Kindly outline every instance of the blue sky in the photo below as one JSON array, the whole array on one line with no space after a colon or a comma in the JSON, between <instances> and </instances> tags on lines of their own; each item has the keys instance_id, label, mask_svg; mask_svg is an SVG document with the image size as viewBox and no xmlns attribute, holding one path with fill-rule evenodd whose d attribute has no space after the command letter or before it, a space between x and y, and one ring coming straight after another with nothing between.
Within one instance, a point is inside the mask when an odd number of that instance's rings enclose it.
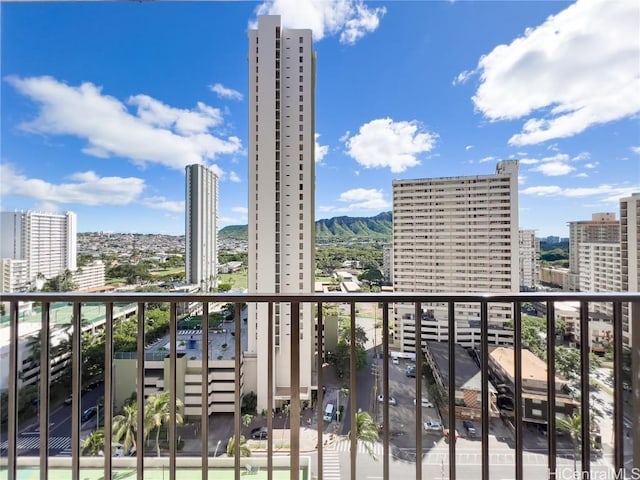
<instances>
[{"instance_id":1,"label":"blue sky","mask_svg":"<svg viewBox=\"0 0 640 480\"><path fill-rule=\"evenodd\" d=\"M77 212L79 231L98 231L184 234L184 165L200 161L219 173L219 226L247 222L247 30L259 13L280 13L286 26L313 28L317 55L316 121L316 219L342 215L369 216L392 209L392 180L493 173L499 159L520 159L519 211L521 228L536 228L540 236L568 234L567 221L589 219L592 213L619 210L617 199L640 190L640 5L633 0L549 1L485 1L363 2L352 0L278 0L266 2L88 3L2 3L0 196L2 210L27 209Z\"/></svg>"}]
</instances>

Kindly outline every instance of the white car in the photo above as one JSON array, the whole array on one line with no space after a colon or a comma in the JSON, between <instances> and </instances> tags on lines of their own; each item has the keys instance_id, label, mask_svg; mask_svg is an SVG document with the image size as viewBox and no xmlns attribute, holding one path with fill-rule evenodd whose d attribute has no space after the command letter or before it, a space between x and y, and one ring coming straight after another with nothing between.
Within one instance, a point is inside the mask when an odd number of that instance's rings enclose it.
<instances>
[{"instance_id":1,"label":"white car","mask_svg":"<svg viewBox=\"0 0 640 480\"><path fill-rule=\"evenodd\" d=\"M399 365L399 358L397 357L392 357L392 363L395 365Z\"/></svg>"},{"instance_id":2,"label":"white car","mask_svg":"<svg viewBox=\"0 0 640 480\"><path fill-rule=\"evenodd\" d=\"M422 407L433 407L433 404L428 398L422 397L421 402ZM413 402L415 406L416 404L416 399L414 398Z\"/></svg>"},{"instance_id":3,"label":"white car","mask_svg":"<svg viewBox=\"0 0 640 480\"><path fill-rule=\"evenodd\" d=\"M389 404L394 406L397 405L397 401L393 396L389 397ZM378 395L377 399L379 403L380 402L384 402L384 396L382 395Z\"/></svg>"},{"instance_id":4,"label":"white car","mask_svg":"<svg viewBox=\"0 0 640 480\"><path fill-rule=\"evenodd\" d=\"M427 421L423 423L423 427L425 431L438 432L442 432L443 430L443 426L439 422L431 421Z\"/></svg>"}]
</instances>

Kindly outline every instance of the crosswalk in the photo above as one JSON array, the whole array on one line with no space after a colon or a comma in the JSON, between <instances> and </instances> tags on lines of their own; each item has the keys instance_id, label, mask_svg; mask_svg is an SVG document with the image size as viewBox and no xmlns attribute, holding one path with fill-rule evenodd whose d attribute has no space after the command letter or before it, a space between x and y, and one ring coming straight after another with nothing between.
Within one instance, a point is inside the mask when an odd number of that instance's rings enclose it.
<instances>
[{"instance_id":1,"label":"crosswalk","mask_svg":"<svg viewBox=\"0 0 640 480\"><path fill-rule=\"evenodd\" d=\"M373 444L369 443L365 444L365 442L359 441L358 444L358 453L369 454L371 451L375 456L379 456L383 454L383 445L380 443L375 443ZM347 439L340 439L334 443L333 448L329 449L338 452L351 452L351 441Z\"/></svg>"},{"instance_id":2,"label":"crosswalk","mask_svg":"<svg viewBox=\"0 0 640 480\"><path fill-rule=\"evenodd\" d=\"M515 455L514 450L504 450L489 453L489 465L515 465ZM460 450L456 451L456 463L463 465L482 465L482 455L479 451ZM424 452L423 463L434 465L449 464L449 452L444 450L440 451L429 450ZM529 452L523 452L523 465L548 465L548 458L547 453ZM372 454L378 458L382 457L384 451L382 443L366 444L358 442L358 454ZM416 461L415 449L409 448L398 448L392 447L391 452L392 456L409 461ZM340 439L328 448L327 452L333 451L337 453L351 451L351 442L347 439ZM557 461L561 463L573 461L573 454L569 452L558 452ZM591 465L607 464L602 458L595 458L591 460Z\"/></svg>"},{"instance_id":3,"label":"crosswalk","mask_svg":"<svg viewBox=\"0 0 640 480\"><path fill-rule=\"evenodd\" d=\"M323 479L328 480L341 480L340 460L336 451L332 449L327 449L323 455Z\"/></svg>"},{"instance_id":4,"label":"crosswalk","mask_svg":"<svg viewBox=\"0 0 640 480\"><path fill-rule=\"evenodd\" d=\"M20 436L17 440L17 450L38 450L40 446L40 439L36 436ZM71 451L71 439L68 437L49 437L49 449L54 450ZM7 449L8 447L8 441L0 442L0 450Z\"/></svg>"},{"instance_id":5,"label":"crosswalk","mask_svg":"<svg viewBox=\"0 0 640 480\"><path fill-rule=\"evenodd\" d=\"M184 336L199 335L203 332L202 331L201 329L187 329L183 330L178 330L177 332L178 336Z\"/></svg>"}]
</instances>

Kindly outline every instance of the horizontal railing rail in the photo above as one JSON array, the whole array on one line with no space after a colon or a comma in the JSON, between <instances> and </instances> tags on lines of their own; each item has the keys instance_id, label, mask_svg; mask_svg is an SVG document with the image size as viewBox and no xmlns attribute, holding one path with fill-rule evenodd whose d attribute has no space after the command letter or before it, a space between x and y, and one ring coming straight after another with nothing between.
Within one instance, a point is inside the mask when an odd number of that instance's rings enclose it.
<instances>
[{"instance_id":1,"label":"horizontal railing rail","mask_svg":"<svg viewBox=\"0 0 640 480\"><path fill-rule=\"evenodd\" d=\"M357 303L382 305L382 372L375 370L375 383L381 374L381 408L375 398L374 409L381 409L382 479L394 478L389 465L394 452L403 450L391 445L390 402L390 306L397 304L414 304L414 318L422 318L423 306L434 303L447 305L447 392L456 392L456 303L477 304L480 312L478 323L480 334L477 356L480 368L480 477L484 480L490 478L490 407L493 402L490 386L489 349L489 307L493 304L510 304L513 326L514 474L516 479L524 478L524 443L522 359L522 305L531 302L545 304L546 339L555 338L557 302L578 302L580 336L588 339L590 303L612 304L613 398L613 445L611 467L614 473L640 463L637 443L640 436L640 397L637 374L632 375L632 424L625 428L623 386L623 304L633 304L635 312L640 309L640 293L586 293L548 292L465 294L430 293L212 294L134 293L89 294L88 293L2 293L0 301L9 303L9 322L0 326L8 331L8 363L0 369L8 373L7 403L0 408L8 410L6 436L0 439L0 478L4 468L10 480L18 479L19 468L38 466L42 480L48 480L50 470L64 464L71 470L71 480L80 480L82 469L99 465L107 479L119 468L135 468L137 479L143 480L146 468L166 468L169 480L181 478L181 470L199 467L203 480L208 479L211 468L232 468L235 479L264 467L270 480L277 469L287 467L293 480L303 479L302 468L311 468L315 479L331 478L324 461L328 446L323 440L324 367L326 354L324 333L327 322L321 306L327 304L348 304L349 398L344 404L352 431L360 429L356 344ZM245 458L240 440L235 442L229 459L219 459L210 453L209 399L219 394L210 390L209 360L215 360L208 348L202 348L200 437L201 445L199 460L178 453L179 417L178 376L186 374L178 367L178 357L190 354L178 352L178 305L189 302L200 304L203 319L198 332L203 345L209 345L214 331L210 329L210 304L230 303L234 305L234 315L229 342L234 343L233 382L238 388L243 380L242 304L268 304L266 338L256 339L267 344L267 403L272 406L277 393L274 389L274 305L290 305L290 385L288 463L284 463L277 454L273 415L266 415L267 434L265 457ZM51 409L48 401L38 402L39 455L35 466L30 458L19 455L18 397L21 366L20 326L24 320L19 307L24 302L40 302L39 399L50 399L51 311L55 303L64 302L72 305L70 350L71 354L71 457L67 459L50 456ZM114 447L110 441L104 441L104 460L89 459L81 454L83 369L82 341L82 307L87 303L104 304L104 438L111 439L114 431L115 360L130 357L136 360L134 458L112 458ZM318 337L314 352L317 394L317 440L311 462L304 460L309 454L302 450L301 360L303 352L297 339L310 333L301 329L301 307L304 303L318 306L314 320ZM146 428L137 428L149 421L145 416L145 359L168 360L168 378L163 378L164 390L169 392L168 456L154 459L147 445ZM556 434L556 365L555 342L545 341L548 475L556 478L558 450ZM150 303L169 305L168 349L156 354L147 351L145 340L145 313ZM114 352L114 313L121 302L135 304L138 316L135 352L123 354ZM421 402L426 364L417 360L415 367L415 478L433 477L429 471L423 471L423 428ZM464 478L456 449L456 394L449 394L442 404L449 427L447 469L448 479ZM589 367L590 341L581 341L579 349L580 412L591 412ZM590 434L580 434L574 449L579 453L580 478L591 478L593 445ZM240 439L243 428L242 393L235 387L233 395L233 439ZM349 447L348 479L358 479L358 434L345 440ZM415 328L415 352L418 360L424 358L425 335L422 328ZM591 432L591 414L580 417L580 432ZM628 437L635 441L633 455L623 448ZM640 372L640 365L633 363L632 372ZM638 339L639 324L631 337ZM443 460L441 476L446 474Z\"/></svg>"}]
</instances>

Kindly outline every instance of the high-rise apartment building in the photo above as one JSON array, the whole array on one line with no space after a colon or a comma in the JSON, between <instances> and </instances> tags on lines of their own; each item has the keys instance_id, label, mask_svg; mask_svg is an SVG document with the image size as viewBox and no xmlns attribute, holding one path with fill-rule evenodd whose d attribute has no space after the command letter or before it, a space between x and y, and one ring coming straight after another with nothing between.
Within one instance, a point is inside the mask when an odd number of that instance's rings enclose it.
<instances>
[{"instance_id":1,"label":"high-rise apartment building","mask_svg":"<svg viewBox=\"0 0 640 480\"><path fill-rule=\"evenodd\" d=\"M216 285L217 271L217 225L218 179L217 175L202 165L198 164L186 166L186 209L185 246L186 282L200 286L201 291L208 292Z\"/></svg>"},{"instance_id":2,"label":"high-rise apartment building","mask_svg":"<svg viewBox=\"0 0 640 480\"><path fill-rule=\"evenodd\" d=\"M620 244L621 266L621 292L640 292L640 193L634 193L629 197L621 198L620 203ZM632 341L632 325L640 326L640 309L623 302L623 336L626 345L630 346Z\"/></svg>"},{"instance_id":3,"label":"high-rise apartment building","mask_svg":"<svg viewBox=\"0 0 640 480\"><path fill-rule=\"evenodd\" d=\"M593 213L591 221L577 221L569 222L570 235L569 244L569 267L572 274L580 275L579 269L580 265L579 256L579 244L587 242L590 243L615 243L619 242L620 236L620 224L615 217L615 213L610 212L604 213Z\"/></svg>"},{"instance_id":4,"label":"high-rise apartment building","mask_svg":"<svg viewBox=\"0 0 640 480\"><path fill-rule=\"evenodd\" d=\"M540 241L536 236L534 230L519 230L519 261L520 291L527 291L534 290L540 281Z\"/></svg>"},{"instance_id":5,"label":"high-rise apartment building","mask_svg":"<svg viewBox=\"0 0 640 480\"><path fill-rule=\"evenodd\" d=\"M620 243L597 243L585 242L579 244L579 291L584 292L621 292L621 266ZM606 316L605 320L611 322L613 311L612 302L592 302L589 306L596 312L604 313Z\"/></svg>"},{"instance_id":6,"label":"high-rise apartment building","mask_svg":"<svg viewBox=\"0 0 640 480\"><path fill-rule=\"evenodd\" d=\"M75 213L69 212L62 214L47 213L28 211L19 212L2 212L0 218L1 239L0 244L0 258L20 260L27 260L27 278L30 283L42 278L46 279L51 278L67 270L75 271L76 267L77 255L77 218Z\"/></svg>"},{"instance_id":7,"label":"high-rise apartment building","mask_svg":"<svg viewBox=\"0 0 640 480\"><path fill-rule=\"evenodd\" d=\"M315 129L314 122L315 60L311 30L282 28L279 16L260 16L257 28L249 30L249 158L248 293L308 293L314 291L314 185L315 181L314 140ZM311 305L301 306L299 338L292 339L291 308L285 304L275 304L273 321L274 398L276 405L289 400L291 383L291 342L299 342L300 361L299 375L301 399L310 399L312 384L312 350L314 331ZM264 408L272 408L267 399L268 384L267 365L268 352L267 305L248 305L248 348L244 358L245 376L245 389L256 391L259 411Z\"/></svg>"},{"instance_id":8,"label":"high-rise apartment building","mask_svg":"<svg viewBox=\"0 0 640 480\"><path fill-rule=\"evenodd\" d=\"M515 293L519 291L518 220L517 161L503 161L498 163L495 174L486 175L393 181L393 272L394 292L454 293L493 292ZM479 339L480 308L478 304L456 303L456 341L466 346L474 345ZM423 305L422 340L442 341L448 338L447 315L446 304ZM413 305L396 304L396 325L401 325L401 341L403 350L415 351L415 322ZM501 325L511 318L510 308L492 304L489 313L491 343L511 343L511 331L501 329Z\"/></svg>"}]
</instances>

